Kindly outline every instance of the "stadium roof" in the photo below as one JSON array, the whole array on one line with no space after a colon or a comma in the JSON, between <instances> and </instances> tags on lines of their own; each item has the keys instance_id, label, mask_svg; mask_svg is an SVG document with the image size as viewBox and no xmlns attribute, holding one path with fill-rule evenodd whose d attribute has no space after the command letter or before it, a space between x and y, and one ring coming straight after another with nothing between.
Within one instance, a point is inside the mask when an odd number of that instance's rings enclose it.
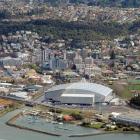
<instances>
[{"instance_id":1,"label":"stadium roof","mask_svg":"<svg viewBox=\"0 0 140 140\"><path fill-rule=\"evenodd\" d=\"M72 90L72 89L74 90L78 90L89 91L95 94L99 94L103 96L106 96L110 94L113 90L110 88L99 84L86 82L80 81L81 82L73 83L63 84L55 86L47 90L47 92L62 90Z\"/></svg>"}]
</instances>

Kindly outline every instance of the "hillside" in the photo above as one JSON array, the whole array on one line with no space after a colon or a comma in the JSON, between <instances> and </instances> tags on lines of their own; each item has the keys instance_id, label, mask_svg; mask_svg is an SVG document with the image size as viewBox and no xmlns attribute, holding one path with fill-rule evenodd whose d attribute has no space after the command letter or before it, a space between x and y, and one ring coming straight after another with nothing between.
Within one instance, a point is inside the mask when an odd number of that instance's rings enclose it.
<instances>
[{"instance_id":1,"label":"hillside","mask_svg":"<svg viewBox=\"0 0 140 140\"><path fill-rule=\"evenodd\" d=\"M106 6L110 6L125 7L140 7L140 0L69 0L70 3L76 3L74 4L83 3L90 5ZM67 0L46 0L46 1L51 3L52 4L58 4L59 2L64 3L69 1Z\"/></svg>"},{"instance_id":2,"label":"hillside","mask_svg":"<svg viewBox=\"0 0 140 140\"><path fill-rule=\"evenodd\" d=\"M7 34L10 32L15 32L18 30L29 30L34 31L40 34L41 35L53 35L54 38L72 39L85 40L95 40L108 39L112 39L119 36L124 36L129 34L130 33L139 33L140 21L136 21L130 24L121 24L113 22L106 23L98 22L97 23L95 22L91 24L85 23L85 24L73 22L67 22L56 20L33 20L35 21L25 22L0 22L0 34Z\"/></svg>"}]
</instances>

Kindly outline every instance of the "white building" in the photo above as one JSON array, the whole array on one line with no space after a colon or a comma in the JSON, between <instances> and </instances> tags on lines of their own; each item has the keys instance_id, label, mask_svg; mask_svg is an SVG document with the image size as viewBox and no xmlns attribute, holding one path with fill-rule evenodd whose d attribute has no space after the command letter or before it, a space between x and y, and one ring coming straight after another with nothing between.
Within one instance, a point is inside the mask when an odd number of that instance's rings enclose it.
<instances>
[{"instance_id":1,"label":"white building","mask_svg":"<svg viewBox=\"0 0 140 140\"><path fill-rule=\"evenodd\" d=\"M85 75L93 76L100 75L101 75L101 72L102 74L101 68L100 68L96 66L92 66L90 67L85 67Z\"/></svg>"},{"instance_id":2,"label":"white building","mask_svg":"<svg viewBox=\"0 0 140 140\"><path fill-rule=\"evenodd\" d=\"M17 92L12 92L11 91L10 96L23 99L26 100L32 99L30 98L32 97L28 95L28 92L19 91Z\"/></svg>"}]
</instances>

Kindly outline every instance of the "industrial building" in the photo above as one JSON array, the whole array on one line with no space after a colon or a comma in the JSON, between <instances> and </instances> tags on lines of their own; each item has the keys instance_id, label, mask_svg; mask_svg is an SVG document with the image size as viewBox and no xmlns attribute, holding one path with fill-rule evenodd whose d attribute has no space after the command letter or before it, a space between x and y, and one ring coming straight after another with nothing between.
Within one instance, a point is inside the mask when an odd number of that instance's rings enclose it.
<instances>
[{"instance_id":1,"label":"industrial building","mask_svg":"<svg viewBox=\"0 0 140 140\"><path fill-rule=\"evenodd\" d=\"M89 105L93 106L96 103L101 103L108 102L113 98L112 94L113 90L110 88L99 84L86 82L87 81L79 81L81 82L72 83L57 85L49 89L45 92L45 100L51 102L60 104L77 105Z\"/></svg>"}]
</instances>

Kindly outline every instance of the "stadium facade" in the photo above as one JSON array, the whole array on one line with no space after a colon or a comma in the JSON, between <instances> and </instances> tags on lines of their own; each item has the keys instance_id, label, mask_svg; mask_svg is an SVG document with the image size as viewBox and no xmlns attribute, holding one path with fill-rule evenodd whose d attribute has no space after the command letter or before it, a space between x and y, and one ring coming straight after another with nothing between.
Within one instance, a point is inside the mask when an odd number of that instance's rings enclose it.
<instances>
[{"instance_id":1,"label":"stadium facade","mask_svg":"<svg viewBox=\"0 0 140 140\"><path fill-rule=\"evenodd\" d=\"M87 81L79 81L81 82L57 85L49 89L45 92L45 100L50 102L62 104L66 104L73 105L73 104L78 105L89 105L93 106L96 103L100 103L109 102L113 97L113 90L110 88L99 84L86 82Z\"/></svg>"}]
</instances>

